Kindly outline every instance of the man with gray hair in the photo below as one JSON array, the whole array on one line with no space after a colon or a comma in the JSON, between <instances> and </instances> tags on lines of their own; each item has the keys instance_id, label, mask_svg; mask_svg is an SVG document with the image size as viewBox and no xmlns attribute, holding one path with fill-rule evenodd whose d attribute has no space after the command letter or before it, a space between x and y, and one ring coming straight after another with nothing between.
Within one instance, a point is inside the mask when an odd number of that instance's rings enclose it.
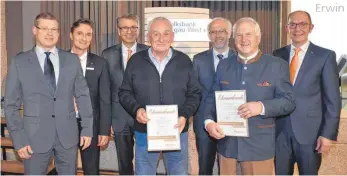
<instances>
[{"instance_id":1,"label":"man with gray hair","mask_svg":"<svg viewBox=\"0 0 347 176\"><path fill-rule=\"evenodd\" d=\"M111 84L111 89L112 95L111 99L112 103L112 119L111 134L114 134L118 160L119 174L124 175L133 175L133 162L134 154L133 156L134 138L134 121L131 117L124 109L119 102L118 92L122 82L125 69L126 69L128 61L130 60L132 55L137 52L148 49L148 46L135 42L139 34L139 22L137 16L130 14L119 17L117 20L118 33L121 41L121 43L110 47L106 49L102 52L102 56L107 59L109 68Z\"/></svg>"},{"instance_id":2,"label":"man with gray hair","mask_svg":"<svg viewBox=\"0 0 347 176\"><path fill-rule=\"evenodd\" d=\"M196 144L198 152L199 166L199 175L213 175L213 170L217 148L216 140L209 136L204 127L204 116L208 114L204 114L205 99L207 96L209 91L212 87L213 82L215 77L214 77L219 61L235 55L235 53L229 46L229 40L231 36L232 32L232 26L230 21L224 18L218 17L213 19L208 25L208 36L212 44L212 48L203 52L199 53L193 57L193 62L194 68L198 77L199 82L201 86L200 88L202 95L202 97L199 109L193 119L193 125L196 138Z\"/></svg>"},{"instance_id":3,"label":"man with gray hair","mask_svg":"<svg viewBox=\"0 0 347 176\"><path fill-rule=\"evenodd\" d=\"M275 137L275 117L286 115L293 111L295 107L292 89L289 79L289 71L286 62L276 57L262 54L258 47L260 42L261 36L260 28L257 22L251 18L241 18L235 24L233 28L233 35L238 55L222 60L217 68L215 82L212 90L206 100L205 110L209 111L209 115L205 116L205 126L210 136L218 140L217 150L219 154L220 170L220 175L232 175L236 174L236 164L240 163L242 175L272 175L274 171ZM238 113L241 118L248 119L248 137L225 136L222 130L216 121L216 112L214 91L220 91L223 90L246 90L247 102L238 107Z\"/></svg>"},{"instance_id":4,"label":"man with gray hair","mask_svg":"<svg viewBox=\"0 0 347 176\"><path fill-rule=\"evenodd\" d=\"M135 136L136 140L135 159L135 175L155 175L160 152L148 152L147 145L147 127L146 125L149 120L145 109L146 105L178 105L178 112L177 123L174 127L179 129L181 150L163 152L164 158L169 175L188 175L188 132L189 118L194 115L199 106L201 96L198 82L194 70L193 65L189 57L185 54L170 47L174 39L174 34L172 25L170 21L163 17L156 17L148 25L148 41L152 46L148 49L137 53L133 55L127 66L122 84L119 91L119 98L120 102L128 113L135 119Z\"/></svg>"}]
</instances>

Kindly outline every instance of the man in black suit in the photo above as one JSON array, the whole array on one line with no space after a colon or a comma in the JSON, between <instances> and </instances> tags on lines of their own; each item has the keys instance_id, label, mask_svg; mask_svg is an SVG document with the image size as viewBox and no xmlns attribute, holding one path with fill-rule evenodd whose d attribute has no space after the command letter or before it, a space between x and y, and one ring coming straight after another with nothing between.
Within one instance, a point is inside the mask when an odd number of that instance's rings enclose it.
<instances>
[{"instance_id":1,"label":"man in black suit","mask_svg":"<svg viewBox=\"0 0 347 176\"><path fill-rule=\"evenodd\" d=\"M82 164L84 175L99 175L99 161L100 151L99 147L108 144L111 122L111 115L110 82L107 61L103 58L87 51L91 43L93 34L93 23L91 20L82 18L73 23L70 34L70 38L72 42L72 47L71 52L76 54L79 57L83 73L86 79L89 88L93 111L93 120L94 124L93 129L93 136L90 147L84 150L81 150ZM77 118L80 130L82 125L77 112Z\"/></svg>"},{"instance_id":2,"label":"man in black suit","mask_svg":"<svg viewBox=\"0 0 347 176\"><path fill-rule=\"evenodd\" d=\"M112 126L111 133L113 133L114 131L117 154L118 158L119 174L124 175L131 175L134 173L133 169L133 165L132 161L134 157L133 153L134 139L134 128L133 130L134 121L132 117L126 112L119 102L118 92L123 80L123 77L127 62L134 53L150 48L148 46L141 44L137 43L136 40L139 34L139 22L137 16L133 15L125 15L117 19L118 34L122 42L119 44L110 47L106 49L102 52L102 55L108 62L110 72L111 86L111 90L112 94L111 98L112 102Z\"/></svg>"}]
</instances>

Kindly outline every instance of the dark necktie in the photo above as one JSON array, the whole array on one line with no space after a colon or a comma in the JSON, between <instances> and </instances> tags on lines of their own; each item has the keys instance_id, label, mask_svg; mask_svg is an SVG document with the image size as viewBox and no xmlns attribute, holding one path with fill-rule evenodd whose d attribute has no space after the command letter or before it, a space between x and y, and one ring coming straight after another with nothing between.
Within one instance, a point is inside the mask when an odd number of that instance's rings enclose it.
<instances>
[{"instance_id":1,"label":"dark necktie","mask_svg":"<svg viewBox=\"0 0 347 176\"><path fill-rule=\"evenodd\" d=\"M52 53L50 52L45 52L46 55L44 67L44 75L49 84L55 92L56 88L56 84L54 68L49 56Z\"/></svg>"},{"instance_id":2,"label":"dark necktie","mask_svg":"<svg viewBox=\"0 0 347 176\"><path fill-rule=\"evenodd\" d=\"M218 60L222 60L223 59L223 55L222 54L218 54L217 57L220 59Z\"/></svg>"}]
</instances>

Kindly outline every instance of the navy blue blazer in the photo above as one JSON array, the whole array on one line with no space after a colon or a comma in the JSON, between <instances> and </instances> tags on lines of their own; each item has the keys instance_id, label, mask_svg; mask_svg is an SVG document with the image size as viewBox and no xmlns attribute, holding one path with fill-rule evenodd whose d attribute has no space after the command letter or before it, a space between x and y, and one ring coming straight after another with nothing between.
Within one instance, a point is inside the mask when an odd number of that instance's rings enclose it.
<instances>
[{"instance_id":1,"label":"navy blue blazer","mask_svg":"<svg viewBox=\"0 0 347 176\"><path fill-rule=\"evenodd\" d=\"M211 113L205 118L216 121L216 117L215 98L214 91L221 90L246 90L247 102L261 101L265 109L265 115L259 115L248 119L249 137L228 137L218 140L218 144L217 148L218 152L225 157L237 159L239 161L260 161L269 159L275 156L275 117L286 115L292 112L295 107L294 98L291 85L289 79L289 68L287 63L279 58L267 55L261 55L257 61L247 64L240 63L236 55L232 57L221 61L218 66L216 74L216 79L212 90L206 100L207 107L205 109Z\"/></svg>"},{"instance_id":2,"label":"navy blue blazer","mask_svg":"<svg viewBox=\"0 0 347 176\"><path fill-rule=\"evenodd\" d=\"M200 105L198 110L193 119L193 127L195 134L199 136L200 137L207 137L208 135L204 128L204 116L208 115L204 114L205 100L209 92L212 88L212 85L215 78L214 59L213 53L213 49L210 49L203 52L196 54L193 58L193 65L200 84L200 90L202 94L202 97ZM230 57L235 55L235 51L231 49L229 49L228 56L229 57Z\"/></svg>"},{"instance_id":3,"label":"navy blue blazer","mask_svg":"<svg viewBox=\"0 0 347 176\"><path fill-rule=\"evenodd\" d=\"M293 132L297 141L301 144L313 144L319 136L322 136L335 141L337 138L340 117L341 105L341 101L339 89L339 79L335 52L310 43L296 79L293 89L296 99L296 109L289 116ZM273 51L273 55L283 58L287 64L289 63L290 51L291 46L289 45ZM277 127L276 132L277 136L283 130L286 122L286 118L278 118L276 122Z\"/></svg>"}]
</instances>

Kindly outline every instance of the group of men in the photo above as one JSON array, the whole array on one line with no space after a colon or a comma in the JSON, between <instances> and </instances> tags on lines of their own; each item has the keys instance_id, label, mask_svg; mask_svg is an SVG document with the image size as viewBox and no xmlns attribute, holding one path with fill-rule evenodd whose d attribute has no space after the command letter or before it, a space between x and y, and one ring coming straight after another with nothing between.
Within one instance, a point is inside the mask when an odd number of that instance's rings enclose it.
<instances>
[{"instance_id":1,"label":"group of men","mask_svg":"<svg viewBox=\"0 0 347 176\"><path fill-rule=\"evenodd\" d=\"M224 18L214 18L208 25L208 34L212 48L194 56L193 61L185 54L171 47L174 40L173 26L167 18L157 17L149 22L147 37L150 47L136 42L140 30L138 18L133 15L126 15L117 19L117 27L121 43L104 50L101 57L88 52L94 34L93 22L88 19L80 19L73 23L70 34L72 46L70 51L64 51L56 47L59 35L59 22L51 13L42 13L37 16L32 30L36 40L36 45L32 50L21 53L14 57L8 70L5 93L5 115L9 132L19 156L24 160L25 174L46 174L50 157L54 156L55 164L59 174L76 174L77 149L81 150L82 162L84 174L99 174L99 148L108 144L110 134L114 135L118 159L119 173L123 175L155 175L160 152L147 152L147 142L146 125L149 120L146 113L145 105L178 105L178 122L176 126L180 133L181 151L162 151L168 174L188 175L188 120L193 117L193 122L199 161L199 175L212 175L216 155L218 160L220 174L236 174L236 164L240 164L242 174L256 175L261 174L293 174L294 163L298 164L299 174L317 174L321 163L321 152L327 152L337 137L341 105L335 52L318 46L309 41L308 36L313 27L310 15L304 11L296 11L289 14L286 29L293 43L273 52L273 56L263 54L259 49L261 38L261 29L255 20L247 17L237 20L233 26L230 21ZM238 108L239 117L248 119L249 137L236 137L226 136L217 122L214 92L221 90L246 90L247 102ZM228 46L232 35L235 44L236 52ZM24 108L22 119L18 113L22 103ZM133 152L135 144L135 158Z\"/></svg>"}]
</instances>

